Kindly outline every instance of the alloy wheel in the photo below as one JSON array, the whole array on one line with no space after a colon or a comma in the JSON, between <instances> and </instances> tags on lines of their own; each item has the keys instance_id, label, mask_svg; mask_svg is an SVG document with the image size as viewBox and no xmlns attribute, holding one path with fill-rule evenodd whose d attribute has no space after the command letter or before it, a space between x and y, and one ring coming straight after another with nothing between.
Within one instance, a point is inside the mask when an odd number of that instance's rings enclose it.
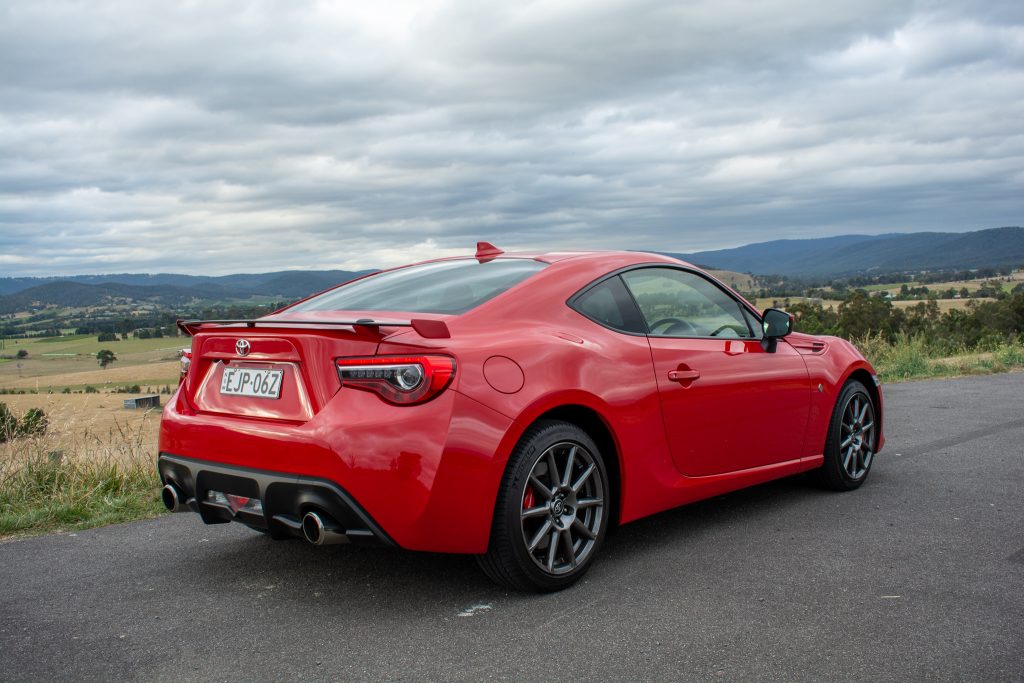
<instances>
[{"instance_id":1,"label":"alloy wheel","mask_svg":"<svg viewBox=\"0 0 1024 683\"><path fill-rule=\"evenodd\" d=\"M587 561L594 550L601 527L605 503L603 498L604 484L593 454L579 443L561 442L546 449L535 462L525 483L522 493L521 520L522 536L527 552L535 564L550 575L562 575L570 572Z\"/></svg>"},{"instance_id":2,"label":"alloy wheel","mask_svg":"<svg viewBox=\"0 0 1024 683\"><path fill-rule=\"evenodd\" d=\"M875 422L874 412L870 399L865 395L859 392L851 396L844 410L841 425L841 440L839 445L840 463L846 474L853 480L858 480L865 476L871 464L873 453Z\"/></svg>"}]
</instances>

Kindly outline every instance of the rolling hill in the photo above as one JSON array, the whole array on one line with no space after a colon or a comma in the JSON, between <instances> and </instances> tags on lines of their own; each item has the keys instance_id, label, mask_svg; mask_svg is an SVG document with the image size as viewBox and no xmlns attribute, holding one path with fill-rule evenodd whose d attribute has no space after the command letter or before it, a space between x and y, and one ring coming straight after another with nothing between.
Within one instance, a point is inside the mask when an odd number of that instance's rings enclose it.
<instances>
[{"instance_id":1,"label":"rolling hill","mask_svg":"<svg viewBox=\"0 0 1024 683\"><path fill-rule=\"evenodd\" d=\"M848 235L816 239L778 240L753 244L731 249L671 255L699 265L760 275L781 274L800 276L832 276L926 270L933 271L1024 265L1024 227L1002 227L963 233L930 232L906 234L868 235Z\"/></svg>"},{"instance_id":2,"label":"rolling hill","mask_svg":"<svg viewBox=\"0 0 1024 683\"><path fill-rule=\"evenodd\" d=\"M8 314L48 305L76 308L99 306L112 303L149 303L170 307L200 301L219 301L231 299L245 299L256 296L271 298L282 301L296 300L354 278L368 271L357 272L333 270L329 271L288 271L260 274L241 274L217 277L208 277L168 274L149 275L141 274L90 275L67 278L4 278L0 282L0 310L0 314Z\"/></svg>"},{"instance_id":3,"label":"rolling hill","mask_svg":"<svg viewBox=\"0 0 1024 683\"><path fill-rule=\"evenodd\" d=\"M669 255L712 269L732 272L730 284L748 290L750 283L740 274L836 277L860 274L951 270L1024 265L1024 227L1004 227L963 233L936 232L876 235L847 235L815 239L775 240L729 249ZM114 303L151 303L170 308L196 302L262 297L291 302L372 271L289 271L209 277L168 273L140 274L81 275L64 278L0 278L0 314L15 313L44 304L77 308Z\"/></svg>"}]
</instances>

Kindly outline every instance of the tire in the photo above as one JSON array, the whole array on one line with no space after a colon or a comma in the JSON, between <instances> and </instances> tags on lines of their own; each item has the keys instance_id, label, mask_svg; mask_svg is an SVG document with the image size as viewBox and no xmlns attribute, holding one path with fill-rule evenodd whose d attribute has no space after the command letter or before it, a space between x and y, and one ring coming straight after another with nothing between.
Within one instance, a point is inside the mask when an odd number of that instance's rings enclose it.
<instances>
[{"instance_id":1,"label":"tire","mask_svg":"<svg viewBox=\"0 0 1024 683\"><path fill-rule=\"evenodd\" d=\"M866 387L859 381L849 380L843 387L835 404L829 424L824 453L824 462L821 468L808 473L810 480L819 487L839 491L848 491L858 488L866 479L873 463L877 441L877 416L876 407Z\"/></svg>"},{"instance_id":2,"label":"tire","mask_svg":"<svg viewBox=\"0 0 1024 683\"><path fill-rule=\"evenodd\" d=\"M605 465L597 446L587 433L576 425L546 419L535 424L526 431L512 453L497 496L488 551L476 558L484 572L496 583L517 590L535 592L557 591L572 585L590 568L607 532L610 509L609 481Z\"/></svg>"}]
</instances>

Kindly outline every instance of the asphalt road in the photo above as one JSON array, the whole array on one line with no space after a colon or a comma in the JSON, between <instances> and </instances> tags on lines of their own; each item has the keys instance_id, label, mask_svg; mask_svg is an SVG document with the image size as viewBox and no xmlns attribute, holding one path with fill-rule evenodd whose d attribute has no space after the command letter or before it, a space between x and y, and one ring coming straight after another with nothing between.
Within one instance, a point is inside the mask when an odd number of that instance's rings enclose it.
<instances>
[{"instance_id":1,"label":"asphalt road","mask_svg":"<svg viewBox=\"0 0 1024 683\"><path fill-rule=\"evenodd\" d=\"M790 479L693 505L623 527L612 536L585 581L557 595L530 596L504 592L488 583L471 558L340 547L317 549L299 541L272 542L238 525L203 526L193 514L0 544L0 680L231 680L444 679L787 680L1024 680L1024 373L887 386L888 444L863 488L850 494L825 493Z\"/></svg>"}]
</instances>

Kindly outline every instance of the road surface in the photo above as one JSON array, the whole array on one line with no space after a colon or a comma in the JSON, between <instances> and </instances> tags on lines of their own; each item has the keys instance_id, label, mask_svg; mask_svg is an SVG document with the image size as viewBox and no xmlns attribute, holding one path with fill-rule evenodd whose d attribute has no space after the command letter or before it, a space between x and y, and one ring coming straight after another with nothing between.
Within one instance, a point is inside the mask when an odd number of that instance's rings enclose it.
<instances>
[{"instance_id":1,"label":"road surface","mask_svg":"<svg viewBox=\"0 0 1024 683\"><path fill-rule=\"evenodd\" d=\"M658 680L1023 680L1024 666L1024 374L898 384L886 387L888 444L863 488L847 495L816 491L795 478L714 499L624 526L612 536L585 581L560 594L541 596L508 593L489 584L471 558L345 547L315 548L301 542L272 542L238 525L203 526L194 514L0 544L0 680L228 681L373 679Z\"/></svg>"}]
</instances>

